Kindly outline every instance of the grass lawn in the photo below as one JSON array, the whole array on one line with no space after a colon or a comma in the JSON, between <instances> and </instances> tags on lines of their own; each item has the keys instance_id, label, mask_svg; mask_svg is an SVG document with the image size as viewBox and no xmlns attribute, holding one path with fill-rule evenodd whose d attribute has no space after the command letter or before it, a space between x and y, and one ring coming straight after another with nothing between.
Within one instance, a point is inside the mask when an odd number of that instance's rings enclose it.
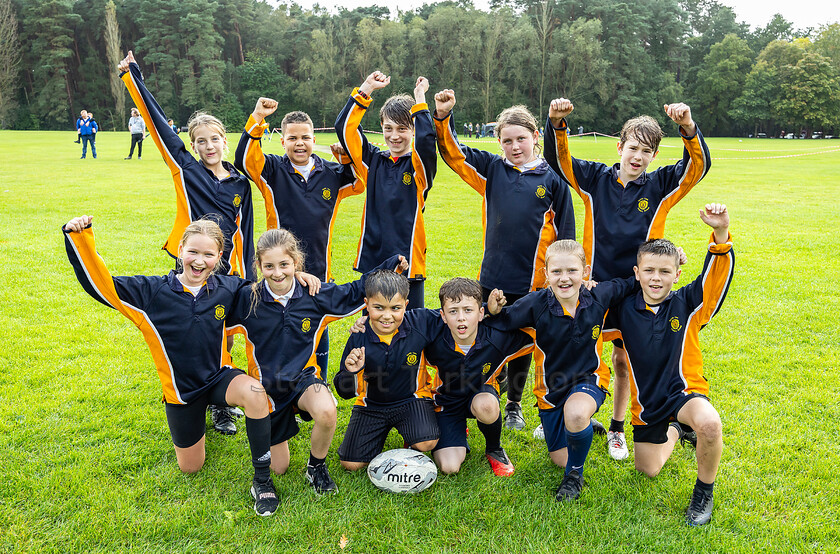
<instances>
[{"instance_id":1,"label":"grass lawn","mask_svg":"<svg viewBox=\"0 0 840 554\"><path fill-rule=\"evenodd\" d=\"M504 431L503 443L517 468L513 478L495 478L483 456L483 440L473 421L469 426L472 451L458 476L441 476L432 488L417 496L388 495L375 489L364 474L341 471L336 454L353 402L340 400L338 429L327 461L341 492L317 499L304 481L310 425L291 441L291 468L275 480L282 502L273 518L255 517L248 489L252 470L244 431L230 438L208 432L206 467L194 476L179 472L162 408L159 382L142 335L124 317L94 301L81 289L66 259L60 226L75 215L93 214L99 250L113 274L165 274L173 264L162 248L175 214L173 184L151 140L146 142L143 160L123 161L131 142L128 133L98 133L98 159L80 160L74 132L0 132L0 264L10 272L0 292L0 323L7 347L0 359L0 552L64 551L279 552L574 552L837 551L840 540L840 456L834 431L840 407L836 390L838 380L840 234L836 233L840 188L840 141L709 139L714 164L708 176L670 213L666 234L690 255L682 283L699 273L709 232L698 216L698 208L711 200L729 205L736 248L736 277L722 310L701 334L706 373L724 428L724 451L716 486L714 518L706 528L690 529L682 521L697 472L693 451L679 446L656 480L635 472L632 461L611 461L602 438L596 436L586 467L587 483L579 503L559 505L552 495L562 476L531 432L539 422L529 386L523 399L528 432ZM476 276L481 258L481 198L441 162L425 209L429 247L426 304L434 308L440 283L453 276ZM362 197L342 203L334 241L334 273L339 283L356 278L350 268L358 239ZM572 138L572 153L581 158L617 162L614 139ZM332 325L330 377L336 372L349 320ZM655 163L673 163L681 154L678 138L666 138ZM265 228L263 202L254 186L257 234ZM607 423L612 405L610 397L596 417ZM279 139L264 145L267 152L282 153ZM402 439L392 432L386 448L402 447ZM318 144L327 146L336 136L322 134ZM245 360L240 340L234 357ZM582 221L581 203L575 198L578 221ZM488 140L485 147L498 153L498 145Z\"/></svg>"}]
</instances>

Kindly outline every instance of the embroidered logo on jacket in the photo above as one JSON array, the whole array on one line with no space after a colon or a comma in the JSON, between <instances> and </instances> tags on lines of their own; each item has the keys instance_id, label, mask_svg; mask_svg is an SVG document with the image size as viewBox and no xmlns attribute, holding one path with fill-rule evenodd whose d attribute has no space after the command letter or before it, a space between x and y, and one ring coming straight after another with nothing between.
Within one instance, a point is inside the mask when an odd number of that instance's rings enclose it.
<instances>
[{"instance_id":1,"label":"embroidered logo on jacket","mask_svg":"<svg viewBox=\"0 0 840 554\"><path fill-rule=\"evenodd\" d=\"M412 352L409 352L406 358L406 364L409 365L416 365L418 361L418 357L416 353Z\"/></svg>"},{"instance_id":2,"label":"embroidered logo on jacket","mask_svg":"<svg viewBox=\"0 0 840 554\"><path fill-rule=\"evenodd\" d=\"M538 198L543 198L546 196L547 190L545 186L543 185L539 185L536 190L535 193Z\"/></svg>"},{"instance_id":3,"label":"embroidered logo on jacket","mask_svg":"<svg viewBox=\"0 0 840 554\"><path fill-rule=\"evenodd\" d=\"M677 332L682 329L682 327L678 317L674 316L669 320L671 329L673 332Z\"/></svg>"},{"instance_id":4,"label":"embroidered logo on jacket","mask_svg":"<svg viewBox=\"0 0 840 554\"><path fill-rule=\"evenodd\" d=\"M405 172L402 177L402 181L404 185L409 185L411 182L411 175L409 172Z\"/></svg>"},{"instance_id":5,"label":"embroidered logo on jacket","mask_svg":"<svg viewBox=\"0 0 840 554\"><path fill-rule=\"evenodd\" d=\"M232 201L234 207L239 207L241 204L242 200L240 195L238 194L236 194L233 199L233 203Z\"/></svg>"},{"instance_id":6,"label":"embroidered logo on jacket","mask_svg":"<svg viewBox=\"0 0 840 554\"><path fill-rule=\"evenodd\" d=\"M491 363L488 362L484 364L482 368L483 373L489 373L492 368L492 367Z\"/></svg>"},{"instance_id":7,"label":"embroidered logo on jacket","mask_svg":"<svg viewBox=\"0 0 840 554\"><path fill-rule=\"evenodd\" d=\"M330 200L331 198L331 193L330 189L326 187L322 189L322 197L326 200Z\"/></svg>"},{"instance_id":8,"label":"embroidered logo on jacket","mask_svg":"<svg viewBox=\"0 0 840 554\"><path fill-rule=\"evenodd\" d=\"M302 321L301 326L301 330L305 333L310 331L311 327L311 323L310 318L304 318Z\"/></svg>"},{"instance_id":9,"label":"embroidered logo on jacket","mask_svg":"<svg viewBox=\"0 0 840 554\"><path fill-rule=\"evenodd\" d=\"M222 305L217 305L214 311L214 315L217 320L223 320L225 317L225 307Z\"/></svg>"},{"instance_id":10,"label":"embroidered logo on jacket","mask_svg":"<svg viewBox=\"0 0 840 554\"><path fill-rule=\"evenodd\" d=\"M601 332L601 329L599 325L595 325L592 329L592 339L597 340Z\"/></svg>"},{"instance_id":11,"label":"embroidered logo on jacket","mask_svg":"<svg viewBox=\"0 0 840 554\"><path fill-rule=\"evenodd\" d=\"M639 200L637 208L639 212L644 212L648 211L649 207L649 201L647 198L643 198Z\"/></svg>"}]
</instances>

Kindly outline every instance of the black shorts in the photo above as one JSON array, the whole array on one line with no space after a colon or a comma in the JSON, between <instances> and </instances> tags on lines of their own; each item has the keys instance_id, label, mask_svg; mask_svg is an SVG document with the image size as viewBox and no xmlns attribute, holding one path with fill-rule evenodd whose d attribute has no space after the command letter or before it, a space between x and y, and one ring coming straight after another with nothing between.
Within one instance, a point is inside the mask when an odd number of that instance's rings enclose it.
<instances>
[{"instance_id":1,"label":"black shorts","mask_svg":"<svg viewBox=\"0 0 840 554\"><path fill-rule=\"evenodd\" d=\"M227 370L218 382L199 398L185 405L165 403L166 416L172 440L176 447L183 448L191 447L201 440L205 433L206 427L206 412L208 405L227 406L226 397L226 392L232 380L239 375L245 374L242 370L227 366Z\"/></svg>"},{"instance_id":2,"label":"black shorts","mask_svg":"<svg viewBox=\"0 0 840 554\"><path fill-rule=\"evenodd\" d=\"M697 397L706 399L708 402L708 397L699 393L691 393L682 397L675 404L670 416L660 421L644 425L633 425L633 434L634 442L639 443L639 442L656 444L663 444L667 442L667 430L671 422L676 421L676 417L681 408L691 399ZM690 426L680 423L680 425L686 433L694 431Z\"/></svg>"},{"instance_id":3,"label":"black shorts","mask_svg":"<svg viewBox=\"0 0 840 554\"><path fill-rule=\"evenodd\" d=\"M382 451L390 429L395 427L408 445L438 439L439 432L431 400L416 398L392 407L354 406L344 438L338 450L339 460L351 462L369 462Z\"/></svg>"},{"instance_id":4,"label":"black shorts","mask_svg":"<svg viewBox=\"0 0 840 554\"><path fill-rule=\"evenodd\" d=\"M323 380L316 375L314 367L308 367L295 381L279 381L272 384L267 390L271 401L272 411L282 411L289 409L294 413L299 413L301 417L304 421L311 421L312 417L309 413L299 409L297 404L301 396L309 386L320 384L329 390L329 385Z\"/></svg>"},{"instance_id":5,"label":"black shorts","mask_svg":"<svg viewBox=\"0 0 840 554\"><path fill-rule=\"evenodd\" d=\"M471 410L471 403L476 394L483 393L491 393L498 401L499 396L498 392L493 386L484 384L479 392L465 397L459 402L447 402L439 407L436 412L437 422L440 432L440 438L434 450L453 447L463 447L470 451L467 439L467 419L476 419Z\"/></svg>"},{"instance_id":6,"label":"black shorts","mask_svg":"<svg viewBox=\"0 0 840 554\"><path fill-rule=\"evenodd\" d=\"M287 405L284 409L274 411L270 414L271 432L271 446L277 445L287 441L296 435L299 431L299 428L292 405Z\"/></svg>"}]
</instances>

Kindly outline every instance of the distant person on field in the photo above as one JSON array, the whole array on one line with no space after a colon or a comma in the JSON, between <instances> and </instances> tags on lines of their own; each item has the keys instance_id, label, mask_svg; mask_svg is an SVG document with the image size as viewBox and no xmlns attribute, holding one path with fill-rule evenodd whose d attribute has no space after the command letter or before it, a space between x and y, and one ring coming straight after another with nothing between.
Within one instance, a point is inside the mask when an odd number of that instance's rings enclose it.
<instances>
[{"instance_id":1,"label":"distant person on field","mask_svg":"<svg viewBox=\"0 0 840 554\"><path fill-rule=\"evenodd\" d=\"M435 95L435 121L439 152L444 162L483 198L484 249L479 278L485 300L493 289L502 289L511 302L545 285L546 279L544 271L546 248L556 240L575 237L574 213L569 188L539 155L539 131L536 119L525 106L515 106L505 109L497 118L496 132L503 156L462 145L457 140L452 113L456 100L454 91L446 88ZM521 407L521 399L532 357L528 356L509 362L507 378L508 392L504 426L521 431L526 426Z\"/></svg>"},{"instance_id":2,"label":"distant person on field","mask_svg":"<svg viewBox=\"0 0 840 554\"><path fill-rule=\"evenodd\" d=\"M666 115L678 125L684 147L682 159L675 164L660 167L650 172L645 171L657 154L663 131L652 117L642 116L631 119L624 124L617 147L620 161L612 165L573 158L569 148L566 118L574 108L568 99L560 98L552 101L549 110L545 143L546 159L580 196L583 201L585 212L582 244L595 281L631 277L638 247L645 240L660 238L664 235L665 220L669 212L707 173L711 164L709 151L687 105L680 102L663 106ZM624 433L624 420L630 393L629 369L621 341L609 314L604 326L604 340L612 340L614 345L612 359L615 376L612 419L608 432L608 449L612 459L623 460L629 456Z\"/></svg>"},{"instance_id":3,"label":"distant person on field","mask_svg":"<svg viewBox=\"0 0 840 554\"><path fill-rule=\"evenodd\" d=\"M180 130L177 125L176 126L172 118L168 119L167 118L167 123L174 133L179 134Z\"/></svg>"},{"instance_id":4,"label":"distant person on field","mask_svg":"<svg viewBox=\"0 0 840 554\"><path fill-rule=\"evenodd\" d=\"M702 271L694 281L672 292L672 288L680 276L678 249L666 239L648 240L639 247L634 272L642 290L624 299L609 312L622 334L633 384L631 405L636 470L654 478L669 458L677 441L689 442L696 447L697 477L685 518L690 525L703 525L710 521L713 508L713 490L723 448L721 418L709 400L709 383L703 374L703 363L698 334L719 311L732 281L734 270L734 255L729 227L730 219L725 204L709 204L699 210L702 221L713 229Z\"/></svg>"},{"instance_id":5,"label":"distant person on field","mask_svg":"<svg viewBox=\"0 0 840 554\"><path fill-rule=\"evenodd\" d=\"M425 77L417 77L413 97L406 94L393 95L386 100L380 111L380 121L387 150L381 150L369 142L361 127L361 121L372 101L371 94L389 84L390 78L378 70L369 75L358 88L353 90L347 103L337 118L335 126L341 146L350 158L355 174L366 186L367 191L362 220L362 230L354 270L361 272L368 272L390 256L404 253L409 263L407 274L411 289L408 296L409 307L413 308L424 307L424 282L426 278L426 252L427 246L424 215L425 203L436 173L437 161L434 126L425 99L429 84Z\"/></svg>"},{"instance_id":6,"label":"distant person on field","mask_svg":"<svg viewBox=\"0 0 840 554\"><path fill-rule=\"evenodd\" d=\"M165 114L145 85L143 75L130 50L128 55L118 66L122 78L173 178L176 194L176 214L174 226L163 248L171 256L177 259L178 239L189 222L207 216L217 221L225 237L219 271L223 274L255 279L252 264L254 253L253 209L250 182L229 163L223 159L227 150L226 131L220 119L203 112L197 112L190 118L188 125L191 148L199 156L198 160L188 152L184 142L169 125ZM232 410L214 404L211 413L215 429L222 434L236 434ZM233 345L231 336L228 345Z\"/></svg>"},{"instance_id":7,"label":"distant person on field","mask_svg":"<svg viewBox=\"0 0 840 554\"><path fill-rule=\"evenodd\" d=\"M81 127L83 123L87 118L87 110L81 110L79 118L75 121L75 128L77 132L77 138L74 142L78 144L81 143Z\"/></svg>"},{"instance_id":8,"label":"distant person on field","mask_svg":"<svg viewBox=\"0 0 840 554\"><path fill-rule=\"evenodd\" d=\"M80 134L82 142L82 152L81 159L87 158L86 157L88 145L90 143L92 156L95 160L97 156L95 142L96 134L98 127L93 117L93 112L86 112L86 118L81 122L80 129Z\"/></svg>"},{"instance_id":9,"label":"distant person on field","mask_svg":"<svg viewBox=\"0 0 840 554\"><path fill-rule=\"evenodd\" d=\"M131 159L136 145L138 153L138 159L141 159L142 155L142 144L146 130L145 123L137 108L131 108L131 118L129 119L128 126L132 141L129 155L125 158L126 160Z\"/></svg>"},{"instance_id":10,"label":"distant person on field","mask_svg":"<svg viewBox=\"0 0 840 554\"><path fill-rule=\"evenodd\" d=\"M578 135L583 135L584 131L584 127L581 125L579 125L578 130Z\"/></svg>"}]
</instances>

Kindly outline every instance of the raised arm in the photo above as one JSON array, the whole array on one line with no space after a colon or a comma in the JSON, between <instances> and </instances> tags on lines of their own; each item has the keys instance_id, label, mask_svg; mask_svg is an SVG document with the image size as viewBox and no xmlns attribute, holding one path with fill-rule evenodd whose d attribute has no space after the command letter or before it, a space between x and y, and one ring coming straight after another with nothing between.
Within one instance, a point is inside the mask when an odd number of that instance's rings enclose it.
<instances>
[{"instance_id":1,"label":"raised arm","mask_svg":"<svg viewBox=\"0 0 840 554\"><path fill-rule=\"evenodd\" d=\"M488 170L491 163L500 157L485 151L464 146L459 143L452 114L452 109L456 103L455 92L449 88L436 93L435 98L436 107L434 116L439 153L444 162L470 186L480 194L485 195Z\"/></svg>"},{"instance_id":2,"label":"raised arm","mask_svg":"<svg viewBox=\"0 0 840 554\"><path fill-rule=\"evenodd\" d=\"M349 99L343 110L339 114L335 124L337 135L344 150L350 158L352 166L358 179L367 182L368 169L372 156L379 150L370 145L361 128L361 120L372 100L371 95L374 91L386 87L390 82L391 78L376 70L357 88L353 90Z\"/></svg>"},{"instance_id":3,"label":"raised arm","mask_svg":"<svg viewBox=\"0 0 840 554\"><path fill-rule=\"evenodd\" d=\"M265 155L261 148L261 139L265 131L269 126L264 120L275 112L278 106L277 101L269 98L262 97L257 100L255 107L246 124L236 150L234 163L235 167L248 176L257 186L263 197L266 213L266 225L268 229L277 228L278 224L275 203L274 192L268 183L272 178L275 170L275 165L269 157Z\"/></svg>"},{"instance_id":4,"label":"raised arm","mask_svg":"<svg viewBox=\"0 0 840 554\"><path fill-rule=\"evenodd\" d=\"M673 165L660 167L656 171L661 177L663 199L659 206L649 229L648 239L664 237L665 220L670 209L686 196L696 184L700 182L710 169L711 161L710 153L701 132L691 116L690 108L686 104L678 103L664 106L666 114L678 125L684 146L682 159Z\"/></svg>"},{"instance_id":5,"label":"raised arm","mask_svg":"<svg viewBox=\"0 0 840 554\"><path fill-rule=\"evenodd\" d=\"M734 274L734 253L732 249L732 238L729 232L729 215L725 205L721 204L707 204L700 212L701 219L713 229L702 273L694 281L685 287L688 300L692 306L701 308L697 314L697 323L702 326L709 322L712 317L718 312L726 296Z\"/></svg>"}]
</instances>

